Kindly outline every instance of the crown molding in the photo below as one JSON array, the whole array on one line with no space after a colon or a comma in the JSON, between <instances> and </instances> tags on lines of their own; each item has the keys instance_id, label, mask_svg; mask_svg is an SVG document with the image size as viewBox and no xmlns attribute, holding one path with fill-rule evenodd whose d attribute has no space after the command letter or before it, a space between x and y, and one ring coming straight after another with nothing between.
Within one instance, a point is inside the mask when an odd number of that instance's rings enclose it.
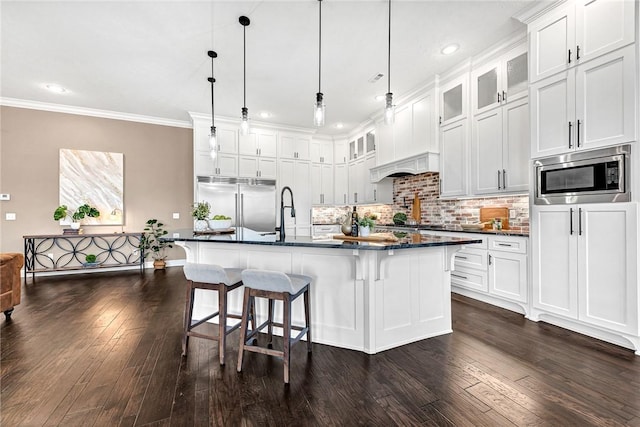
<instances>
[{"instance_id":1,"label":"crown molding","mask_svg":"<svg viewBox=\"0 0 640 427\"><path fill-rule=\"evenodd\" d=\"M556 8L567 3L567 0L558 0L554 2L546 0L542 1L538 0L533 3L532 4L516 14L511 17L525 24L529 24L539 17Z\"/></svg>"},{"instance_id":2,"label":"crown molding","mask_svg":"<svg viewBox=\"0 0 640 427\"><path fill-rule=\"evenodd\" d=\"M318 130L314 129L276 123L264 122L250 119L250 127L266 128L281 131L285 131L312 134L316 134ZM222 123L240 127L240 119L221 116L215 116L216 123ZM192 112L188 112L191 118L192 122L199 121L204 121L211 122L211 114Z\"/></svg>"},{"instance_id":3,"label":"crown molding","mask_svg":"<svg viewBox=\"0 0 640 427\"><path fill-rule=\"evenodd\" d=\"M191 122L187 121L174 120L156 117L102 110L88 108L26 100L11 98L0 98L0 105L11 107L39 110L94 117L143 123L166 126L184 128L192 128Z\"/></svg>"}]
</instances>

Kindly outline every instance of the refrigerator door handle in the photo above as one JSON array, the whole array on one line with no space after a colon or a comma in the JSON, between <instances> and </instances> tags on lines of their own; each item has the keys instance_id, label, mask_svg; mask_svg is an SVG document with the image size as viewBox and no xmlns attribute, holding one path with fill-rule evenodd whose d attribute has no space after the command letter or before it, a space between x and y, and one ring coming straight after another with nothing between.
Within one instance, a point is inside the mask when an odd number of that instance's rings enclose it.
<instances>
[{"instance_id":1,"label":"refrigerator door handle","mask_svg":"<svg viewBox=\"0 0 640 427\"><path fill-rule=\"evenodd\" d=\"M240 197L240 210L241 226L244 227L244 194L241 194Z\"/></svg>"},{"instance_id":2,"label":"refrigerator door handle","mask_svg":"<svg viewBox=\"0 0 640 427\"><path fill-rule=\"evenodd\" d=\"M234 194L235 198L235 215L236 227L240 227L240 219L238 215L238 194L236 193Z\"/></svg>"}]
</instances>

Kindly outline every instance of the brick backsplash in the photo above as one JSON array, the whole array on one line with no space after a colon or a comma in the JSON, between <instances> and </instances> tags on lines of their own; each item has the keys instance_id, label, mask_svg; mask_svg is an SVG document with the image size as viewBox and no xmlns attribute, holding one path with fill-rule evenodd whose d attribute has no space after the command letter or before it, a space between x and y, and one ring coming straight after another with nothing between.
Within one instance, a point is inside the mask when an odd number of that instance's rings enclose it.
<instances>
[{"instance_id":1,"label":"brick backsplash","mask_svg":"<svg viewBox=\"0 0 640 427\"><path fill-rule=\"evenodd\" d=\"M453 200L449 199L440 199L439 188L439 173L425 173L419 175L395 178L393 186L394 212L404 212L410 215L415 193L419 196L421 207L421 223L426 224L434 224L455 225L463 223L472 223L479 222L481 207L506 207L515 212L515 218L509 219L510 229L529 233L529 200L528 195L518 195L494 197L483 197Z\"/></svg>"},{"instance_id":2,"label":"brick backsplash","mask_svg":"<svg viewBox=\"0 0 640 427\"><path fill-rule=\"evenodd\" d=\"M398 212L403 212L410 216L414 197L417 193L421 204L421 224L451 225L479 222L480 207L506 207L515 213L515 218L508 219L512 230L529 233L529 199L527 195L520 195L493 197L482 197L452 200L448 199L440 199L439 188L439 173L425 173L420 175L394 178L393 189L393 197L394 203L390 205L379 204L375 205L357 205L357 211L360 216L369 213L375 213L379 216L378 223L385 224L392 223L393 215ZM333 207L313 207L313 224L329 224L338 223L353 210L353 206L337 206Z\"/></svg>"}]
</instances>

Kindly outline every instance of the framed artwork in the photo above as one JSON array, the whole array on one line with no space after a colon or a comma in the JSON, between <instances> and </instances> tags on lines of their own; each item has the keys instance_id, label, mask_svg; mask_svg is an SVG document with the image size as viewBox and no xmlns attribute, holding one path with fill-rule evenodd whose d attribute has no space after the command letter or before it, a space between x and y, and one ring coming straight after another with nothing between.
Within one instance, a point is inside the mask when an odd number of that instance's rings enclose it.
<instances>
[{"instance_id":1,"label":"framed artwork","mask_svg":"<svg viewBox=\"0 0 640 427\"><path fill-rule=\"evenodd\" d=\"M124 184L123 173L123 153L115 153L95 151L60 149L59 168L59 199L60 205L66 205L71 211L75 211L78 207L86 203L93 207L97 208L100 213L99 218L83 218L82 223L88 225L124 225L123 188Z\"/></svg>"}]
</instances>

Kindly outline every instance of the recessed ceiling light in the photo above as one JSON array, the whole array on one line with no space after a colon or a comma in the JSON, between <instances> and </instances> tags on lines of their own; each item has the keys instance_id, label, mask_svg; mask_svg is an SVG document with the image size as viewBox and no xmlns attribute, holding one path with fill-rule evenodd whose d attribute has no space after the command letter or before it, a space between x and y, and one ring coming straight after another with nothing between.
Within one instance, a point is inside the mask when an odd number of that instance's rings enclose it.
<instances>
[{"instance_id":1,"label":"recessed ceiling light","mask_svg":"<svg viewBox=\"0 0 640 427\"><path fill-rule=\"evenodd\" d=\"M377 95L376 97L375 95L375 100L379 102L384 101L385 101L386 97L385 95Z\"/></svg>"},{"instance_id":2,"label":"recessed ceiling light","mask_svg":"<svg viewBox=\"0 0 640 427\"><path fill-rule=\"evenodd\" d=\"M441 51L441 53L445 55L449 55L455 52L459 49L459 45L457 44L452 44L445 46Z\"/></svg>"},{"instance_id":3,"label":"recessed ceiling light","mask_svg":"<svg viewBox=\"0 0 640 427\"><path fill-rule=\"evenodd\" d=\"M264 119L271 117L271 114L268 112L263 112L265 111L259 113L259 114L261 118L266 118Z\"/></svg>"},{"instance_id":4,"label":"recessed ceiling light","mask_svg":"<svg viewBox=\"0 0 640 427\"><path fill-rule=\"evenodd\" d=\"M64 93L68 91L63 87L57 84L45 84L45 88L52 92L57 93Z\"/></svg>"},{"instance_id":5,"label":"recessed ceiling light","mask_svg":"<svg viewBox=\"0 0 640 427\"><path fill-rule=\"evenodd\" d=\"M341 123L338 123L334 126L338 129L341 129L345 126Z\"/></svg>"}]
</instances>

